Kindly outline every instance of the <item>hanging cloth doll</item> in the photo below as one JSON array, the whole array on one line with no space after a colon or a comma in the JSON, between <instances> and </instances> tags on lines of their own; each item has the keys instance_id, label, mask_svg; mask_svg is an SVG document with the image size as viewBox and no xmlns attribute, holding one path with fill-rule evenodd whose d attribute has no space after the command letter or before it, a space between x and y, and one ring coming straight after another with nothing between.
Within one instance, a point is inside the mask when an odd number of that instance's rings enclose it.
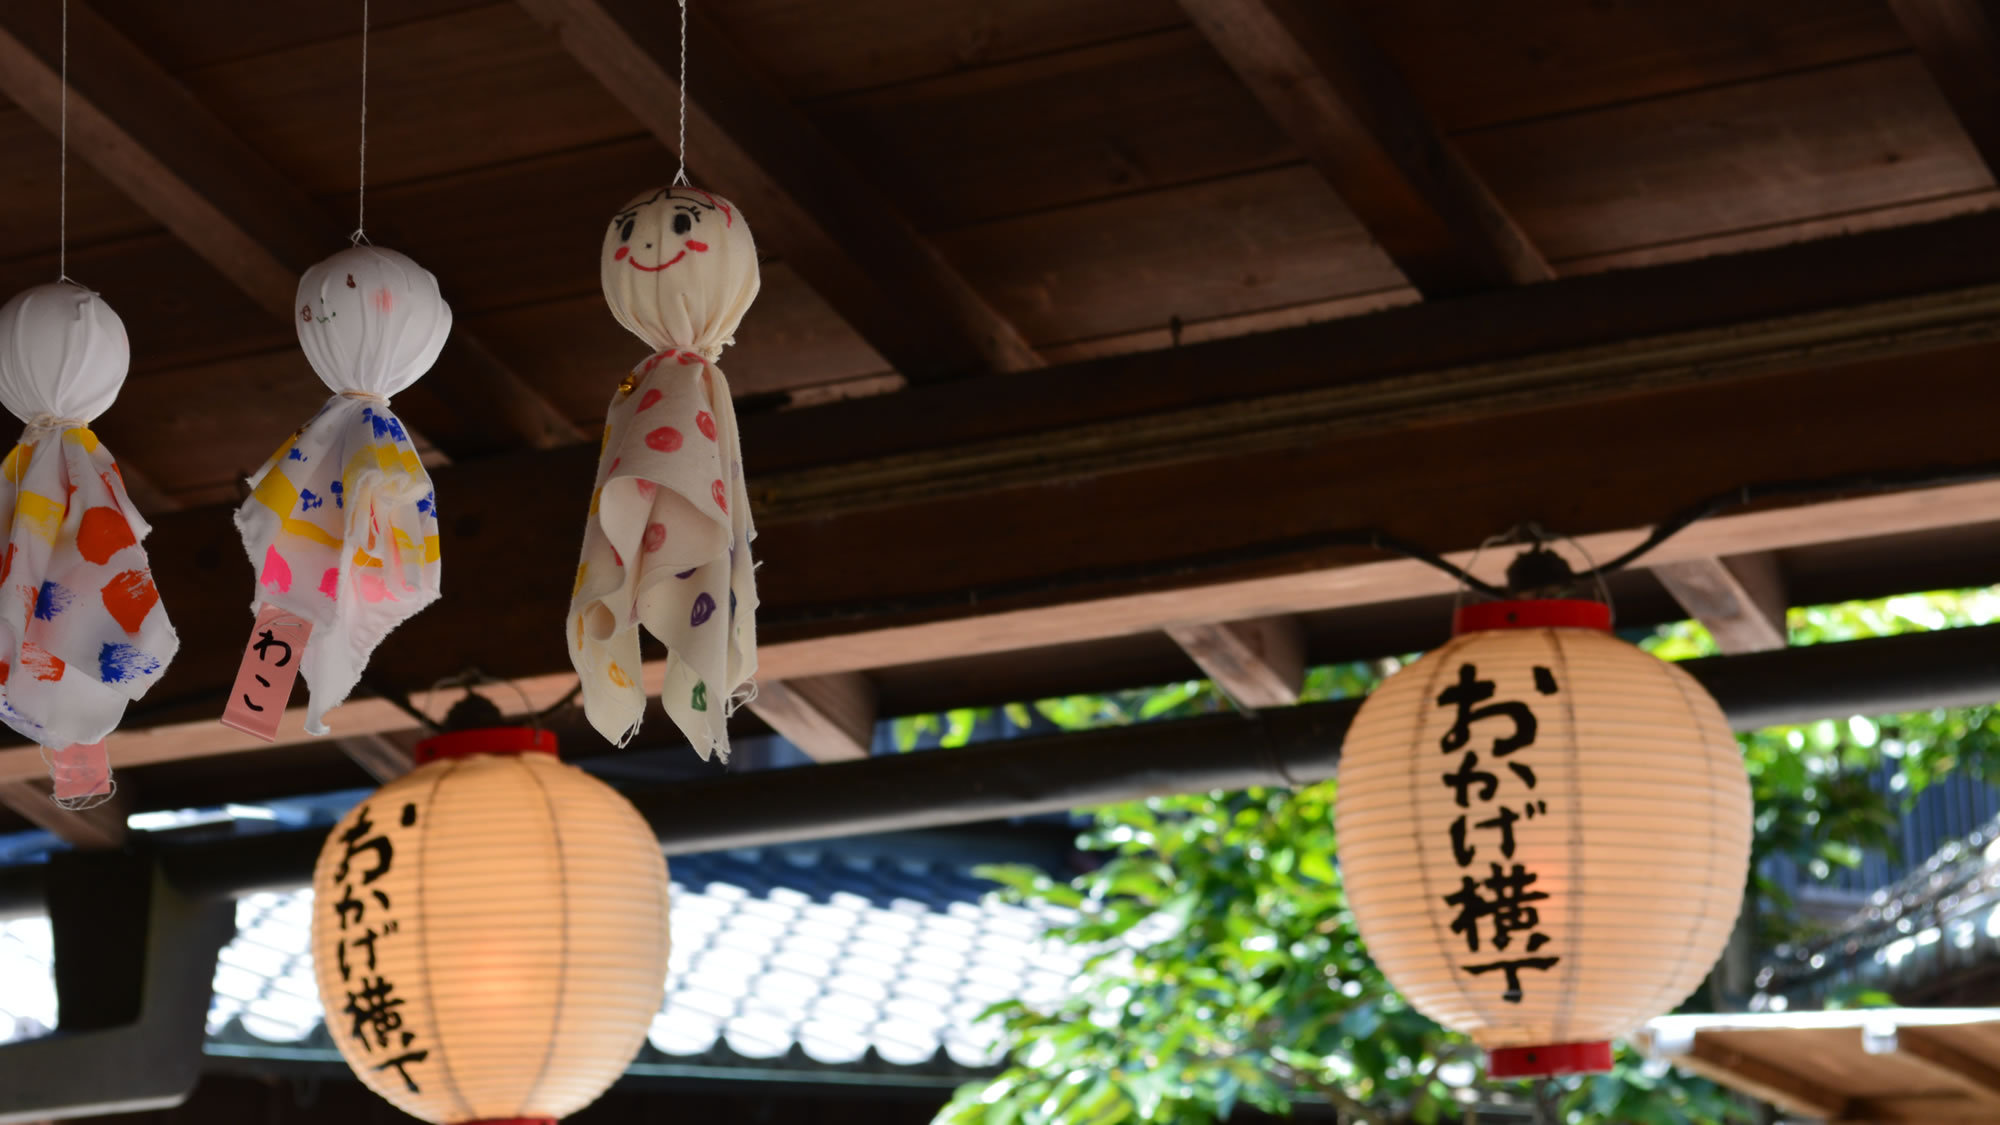
<instances>
[{"instance_id":1,"label":"hanging cloth doll","mask_svg":"<svg viewBox=\"0 0 2000 1125\"><path fill-rule=\"evenodd\" d=\"M400 252L359 244L306 270L298 289L296 326L307 360L334 396L248 480L252 492L235 517L258 580L252 615L261 603L298 616L313 625L300 666L309 691L306 731L326 734L324 715L350 694L375 648L390 631L438 598L440 590L439 542L432 484L405 429L390 408L389 398L412 384L433 366L450 332L451 314L434 277Z\"/></svg>"},{"instance_id":2,"label":"hanging cloth doll","mask_svg":"<svg viewBox=\"0 0 2000 1125\"><path fill-rule=\"evenodd\" d=\"M139 698L162 674L178 648L178 638L160 601L141 542L151 530L128 496L116 461L87 425L111 406L127 375L131 351L121 320L98 295L71 282L26 289L0 308L0 401L28 426L0 470L0 509L9 527L0 583L0 720L25 737L56 751L99 742L116 728L129 701Z\"/></svg>"},{"instance_id":3,"label":"hanging cloth doll","mask_svg":"<svg viewBox=\"0 0 2000 1125\"><path fill-rule=\"evenodd\" d=\"M756 249L746 222L727 201L699 189L676 187L643 194L613 217L600 256L602 288L617 320L654 350L620 384L611 402L565 637L581 681L585 713L598 732L621 746L638 731L646 698L640 682L640 624L665 643L668 651L663 691L665 710L703 756L728 757L727 711L755 674L755 590L750 544L753 535L730 390L716 360L760 289Z\"/></svg>"}]
</instances>

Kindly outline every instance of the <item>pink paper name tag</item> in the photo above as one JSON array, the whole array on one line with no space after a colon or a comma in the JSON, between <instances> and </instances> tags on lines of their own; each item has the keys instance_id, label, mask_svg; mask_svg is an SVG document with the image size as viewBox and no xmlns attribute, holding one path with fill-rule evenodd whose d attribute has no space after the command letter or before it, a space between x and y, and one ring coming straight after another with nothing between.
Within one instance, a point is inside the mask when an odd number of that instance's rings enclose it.
<instances>
[{"instance_id":1,"label":"pink paper name tag","mask_svg":"<svg viewBox=\"0 0 2000 1125\"><path fill-rule=\"evenodd\" d=\"M268 742L274 742L313 626L310 621L267 604L260 609L221 720L222 724Z\"/></svg>"},{"instance_id":2,"label":"pink paper name tag","mask_svg":"<svg viewBox=\"0 0 2000 1125\"><path fill-rule=\"evenodd\" d=\"M107 795L112 791L108 754L103 741L71 745L51 753L52 796L58 803L80 800L94 796Z\"/></svg>"}]
</instances>

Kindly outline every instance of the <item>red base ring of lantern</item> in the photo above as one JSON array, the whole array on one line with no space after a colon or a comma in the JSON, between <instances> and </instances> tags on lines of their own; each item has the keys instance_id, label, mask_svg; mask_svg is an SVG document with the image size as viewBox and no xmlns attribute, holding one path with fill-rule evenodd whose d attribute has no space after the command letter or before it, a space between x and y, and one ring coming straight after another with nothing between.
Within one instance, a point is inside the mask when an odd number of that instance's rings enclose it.
<instances>
[{"instance_id":1,"label":"red base ring of lantern","mask_svg":"<svg viewBox=\"0 0 2000 1125\"><path fill-rule=\"evenodd\" d=\"M1566 1075L1610 1072L1613 1068L1613 1051L1610 1041L1598 1041L1495 1049L1489 1053L1488 1076L1497 1079L1538 1078Z\"/></svg>"},{"instance_id":2,"label":"red base ring of lantern","mask_svg":"<svg viewBox=\"0 0 2000 1125\"><path fill-rule=\"evenodd\" d=\"M1610 607L1600 602L1581 599L1533 599L1470 604L1459 607L1454 616L1454 636L1489 630L1539 628L1584 628L1609 632L1612 623Z\"/></svg>"},{"instance_id":3,"label":"red base ring of lantern","mask_svg":"<svg viewBox=\"0 0 2000 1125\"><path fill-rule=\"evenodd\" d=\"M557 740L554 732L525 727L495 727L440 734L418 743L414 750L414 761L420 766L432 761L478 754L557 753ZM510 1121L469 1123L465 1125L510 1125ZM517 1119L532 1125L544 1119Z\"/></svg>"}]
</instances>

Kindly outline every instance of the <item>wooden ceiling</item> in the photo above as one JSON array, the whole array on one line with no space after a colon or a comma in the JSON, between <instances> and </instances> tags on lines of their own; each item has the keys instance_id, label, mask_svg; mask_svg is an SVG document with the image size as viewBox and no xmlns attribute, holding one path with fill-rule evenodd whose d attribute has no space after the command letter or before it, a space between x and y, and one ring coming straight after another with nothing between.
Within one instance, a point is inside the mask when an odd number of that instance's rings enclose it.
<instances>
[{"instance_id":1,"label":"wooden ceiling","mask_svg":"<svg viewBox=\"0 0 2000 1125\"><path fill-rule=\"evenodd\" d=\"M1710 492L1755 480L1970 464L1991 455L1991 309L1962 298L1992 280L2000 224L1967 216L2000 200L1987 158L2000 158L2000 41L1972 0L1555 0L1520 6L1425 0L693 0L689 129L691 174L744 208L766 257L763 290L724 361L744 414L775 678L822 677L820 717L883 691L926 706L990 697L950 661L1102 642L1128 662L1055 661L1095 687L1158 675L1164 626L1309 614L1437 594L1436 580L1398 580L1365 551L1240 561L1199 580L1342 570L1340 597L1322 582L1063 627L990 618L988 606L1048 612L1128 591L1183 591L1196 576L1090 574L1341 528L1389 525L1440 550L1464 550L1521 517L1610 541ZM385 648L378 683L412 692L468 663L564 688L560 621L592 436L618 378L643 350L603 308L595 264L603 221L625 198L674 174L676 25L665 0L409 0L376 6L369 48L368 232L436 272L457 315L452 351L397 407L428 442L447 524L447 599ZM299 353L288 313L297 272L342 245L355 213L360 5L296 0L71 0L70 276L102 291L128 324L135 372L99 430L159 514L154 563L187 647L137 724L196 721L239 646L250 570L237 562L220 505L325 395ZM56 274L56 0L1 0L0 280L11 291ZM1715 560L1752 551L1801 551L1822 591L1882 587L1881 567L1822 582L1839 546L2000 520L1992 488L1848 519L1843 508L1681 553L1680 594L1784 605L1767 566ZM1312 396L1378 386L1395 394L1262 444L1210 430L1256 406L1267 436ZM1989 540L1960 535L1944 570L1991 581ZM1877 440L1887 387L1926 428ZM1509 364L1552 354L1525 400ZM508 539L522 509L547 523L525 547ZM919 644L912 629L942 617L971 624ZM979 588L982 607L936 601Z\"/></svg>"}]
</instances>

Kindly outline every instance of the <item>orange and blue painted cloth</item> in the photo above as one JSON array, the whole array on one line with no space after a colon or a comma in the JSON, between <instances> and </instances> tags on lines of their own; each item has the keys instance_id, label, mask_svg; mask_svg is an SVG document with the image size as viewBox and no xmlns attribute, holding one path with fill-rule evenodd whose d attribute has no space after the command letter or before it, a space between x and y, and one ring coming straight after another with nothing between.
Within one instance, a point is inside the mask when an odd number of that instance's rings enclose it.
<instances>
[{"instance_id":1,"label":"orange and blue painted cloth","mask_svg":"<svg viewBox=\"0 0 2000 1125\"><path fill-rule=\"evenodd\" d=\"M128 370L129 349L121 322L99 296L73 284L55 284L27 290L0 308L0 401L29 424L20 441L0 464L0 515L9 531L0 566L0 722L51 750L99 742L118 726L126 706L159 679L178 649L178 639L155 586L142 541L150 530L128 496L116 460L86 424L109 407Z\"/></svg>"},{"instance_id":2,"label":"orange and blue painted cloth","mask_svg":"<svg viewBox=\"0 0 2000 1125\"><path fill-rule=\"evenodd\" d=\"M643 195L613 218L600 258L603 287L615 317L655 350L631 371L612 398L565 637L580 678L585 715L604 737L623 745L643 721L649 671L641 667L640 627L665 642L668 657L656 673L666 711L703 757L728 758L727 712L746 695L756 671L753 529L729 384L715 361L759 289L755 246L742 216L724 199L683 186Z\"/></svg>"},{"instance_id":3,"label":"orange and blue painted cloth","mask_svg":"<svg viewBox=\"0 0 2000 1125\"><path fill-rule=\"evenodd\" d=\"M306 730L325 734L325 715L351 693L374 651L389 632L440 597L441 566L434 489L410 435L391 409L388 396L409 386L435 362L450 328L450 313L432 276L400 253L359 245L311 268L300 282L298 324L301 342L314 369L336 394L249 479L251 493L235 516L258 581L251 609L271 605L313 622L300 670L309 690Z\"/></svg>"}]
</instances>

